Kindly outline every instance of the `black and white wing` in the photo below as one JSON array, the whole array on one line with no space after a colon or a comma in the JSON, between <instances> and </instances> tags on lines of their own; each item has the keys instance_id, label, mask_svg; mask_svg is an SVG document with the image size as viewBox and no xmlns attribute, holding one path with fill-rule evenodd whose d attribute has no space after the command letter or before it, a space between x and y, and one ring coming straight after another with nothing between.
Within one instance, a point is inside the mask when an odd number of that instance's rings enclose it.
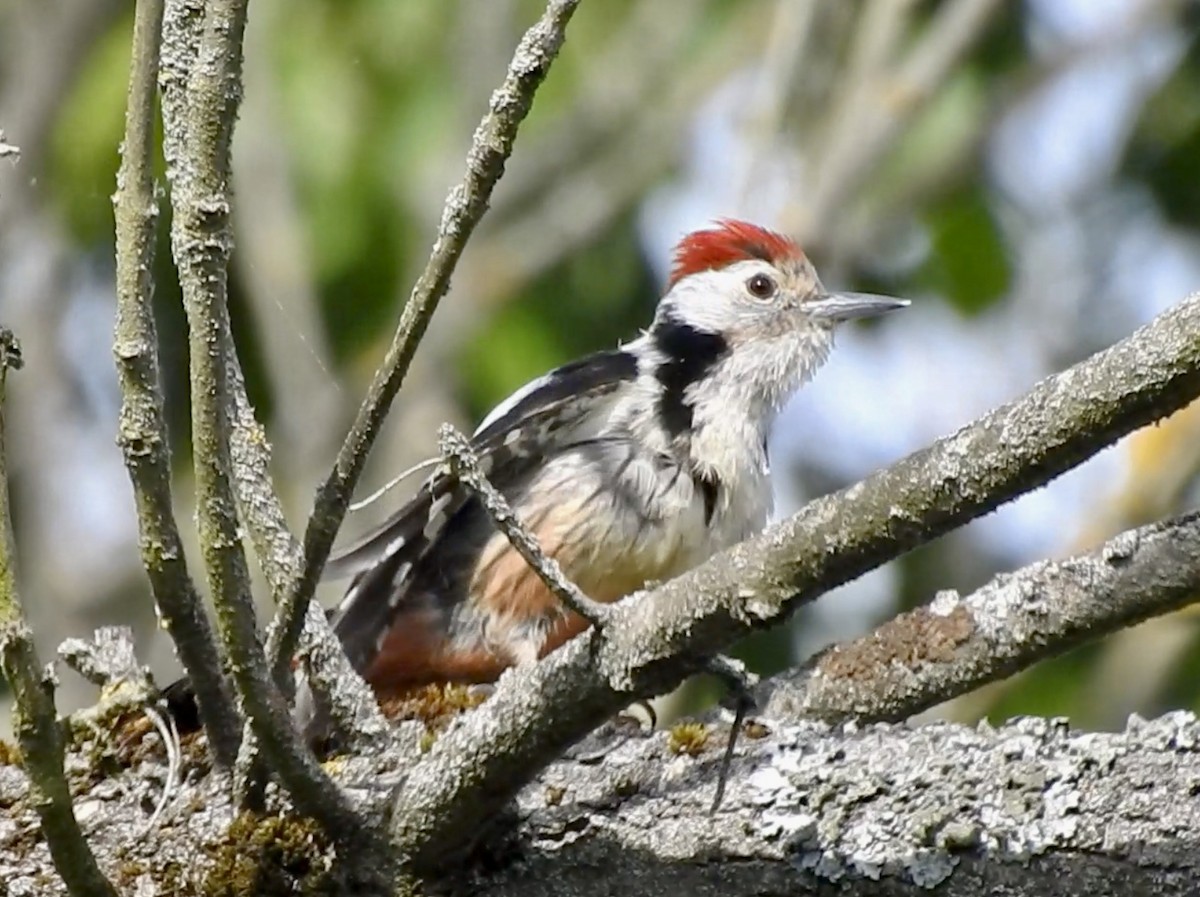
<instances>
[{"instance_id":1,"label":"black and white wing","mask_svg":"<svg viewBox=\"0 0 1200 897\"><path fill-rule=\"evenodd\" d=\"M407 601L413 572L421 561L438 548L449 522L471 512L468 506L479 502L444 468L439 468L423 485L417 494L375 531L331 559L326 569L327 576L354 575L351 586L333 614L332 625L354 667L364 673L376 656L379 645ZM472 440L485 473L500 492L507 494L526 480L549 457L588 436L589 424L605 417L604 406L616 399L618 391L638 377L637 356L623 349L597 353L554 370L517 391L484 419Z\"/></svg>"}]
</instances>

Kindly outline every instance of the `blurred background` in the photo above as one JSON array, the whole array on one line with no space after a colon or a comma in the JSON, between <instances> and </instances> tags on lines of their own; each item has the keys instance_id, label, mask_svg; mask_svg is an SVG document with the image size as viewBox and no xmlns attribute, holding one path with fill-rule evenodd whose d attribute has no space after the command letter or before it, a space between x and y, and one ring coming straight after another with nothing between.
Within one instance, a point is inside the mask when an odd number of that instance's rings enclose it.
<instances>
[{"instance_id":1,"label":"blurred background","mask_svg":"<svg viewBox=\"0 0 1200 897\"><path fill-rule=\"evenodd\" d=\"M1132 330L1200 286L1200 9L1184 0L592 0L582 3L493 201L422 347L360 491L364 495L431 451L441 421L469 427L512 389L555 364L631 337L650 319L676 239L717 216L746 217L797 235L829 285L911 297L910 311L844 332L831 362L779 419L772 446L780 515L929 443ZM295 526L300 527L431 244L447 189L459 178L471 134L523 31L542 12L541 0L253 0L246 42L246 94L235 142L236 235L231 313L253 397L275 445L276 472ZM45 657L62 638L115 622L133 625L161 683L177 672L168 638L158 631L139 563L131 491L114 438L119 398L110 351L114 311L112 208L133 20L130 0L0 0L0 127L21 158L0 158L0 319L22 339L27 367L9 382L10 463L22 591ZM1194 407L1121 443L1045 489L827 596L788 626L749 640L738 652L765 674L948 589L970 591L999 571L1086 548L1121 530L1197 504L1200 410ZM1200 706L1200 616L1182 612L1083 648L935 711L955 718L1065 713L1085 727L1120 727L1129 713ZM163 209L155 295L176 464L178 516L193 539L184 327ZM349 518L343 539L367 528L403 499L409 483ZM64 677L63 710L90 698L85 685Z\"/></svg>"}]
</instances>

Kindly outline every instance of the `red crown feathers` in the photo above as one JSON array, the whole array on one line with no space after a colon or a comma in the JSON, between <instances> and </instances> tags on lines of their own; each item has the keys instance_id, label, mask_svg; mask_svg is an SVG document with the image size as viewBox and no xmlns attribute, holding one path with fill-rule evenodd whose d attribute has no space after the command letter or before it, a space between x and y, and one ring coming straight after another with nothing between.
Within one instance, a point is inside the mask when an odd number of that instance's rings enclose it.
<instances>
[{"instance_id":1,"label":"red crown feathers","mask_svg":"<svg viewBox=\"0 0 1200 897\"><path fill-rule=\"evenodd\" d=\"M701 271L718 269L739 261L758 259L774 263L790 259L802 259L805 255L792 239L748 222L729 219L719 219L714 228L690 233L681 240L675 249L673 266L668 285L668 289L684 277Z\"/></svg>"}]
</instances>

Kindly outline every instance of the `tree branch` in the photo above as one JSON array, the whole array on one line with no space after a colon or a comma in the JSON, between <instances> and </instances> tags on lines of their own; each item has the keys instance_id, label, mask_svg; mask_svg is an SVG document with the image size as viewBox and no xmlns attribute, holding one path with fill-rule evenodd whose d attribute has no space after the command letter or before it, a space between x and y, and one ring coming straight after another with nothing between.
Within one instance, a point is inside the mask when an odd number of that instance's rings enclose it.
<instances>
[{"instance_id":1,"label":"tree branch","mask_svg":"<svg viewBox=\"0 0 1200 897\"><path fill-rule=\"evenodd\" d=\"M580 0L550 0L540 20L527 31L517 47L503 83L491 97L489 108L474 136L462 182L450 191L433 251L406 304L392 342L325 482L320 486L304 537L304 568L278 612L282 624L281 656L289 656L295 649L312 595L369 453L407 371L418 344L443 294L469 237L483 215L513 147L517 131L564 40L566 27Z\"/></svg>"},{"instance_id":2,"label":"tree branch","mask_svg":"<svg viewBox=\"0 0 1200 897\"><path fill-rule=\"evenodd\" d=\"M1120 734L1071 732L1065 720L1021 719L997 729L938 723L915 729L884 724L832 730L821 724L785 725L766 719L766 735L746 743L724 810L717 818L705 815L719 750L707 746L698 758L672 752L669 734L645 738L613 735L589 743L590 753L558 762L520 795L514 818L519 826L500 855L523 858L483 878L488 895L532 897L555 894L864 894L911 897L932 892L950 897L1077 895L1177 895L1191 892L1200 870L1196 851L1200 804L1193 785L1200 773L1200 724L1191 713L1176 712L1149 723L1134 719ZM480 893L481 880L467 876L443 889L450 894ZM594 762L599 750L609 750L607 763Z\"/></svg>"},{"instance_id":3,"label":"tree branch","mask_svg":"<svg viewBox=\"0 0 1200 897\"><path fill-rule=\"evenodd\" d=\"M233 347L232 334L227 330L223 338L226 347L226 380L231 398L233 417L230 440L232 482L240 518L246 528L262 571L276 604L281 602L302 566L302 549L289 527L282 503L271 477L271 446L249 400L242 371Z\"/></svg>"},{"instance_id":4,"label":"tree branch","mask_svg":"<svg viewBox=\"0 0 1200 897\"><path fill-rule=\"evenodd\" d=\"M193 436L201 543L219 627L238 693L265 755L300 809L337 838L365 837L362 823L344 796L326 775L293 730L284 700L268 670L258 633L231 483L231 428L237 412L231 398L227 298L228 259L231 247L229 220L229 146L240 96L241 50L247 0L212 0L202 11L188 0L169 0L164 18L164 137L173 207L172 243L189 323Z\"/></svg>"},{"instance_id":5,"label":"tree branch","mask_svg":"<svg viewBox=\"0 0 1200 897\"><path fill-rule=\"evenodd\" d=\"M609 613L609 607L591 599L566 577L557 562L546 554L535 538L516 516L505 498L487 479L480 466L479 459L467 438L446 423L439 433L440 450L449 463L451 471L477 496L493 523L547 587L559 600L564 608L575 613L594 626L601 626Z\"/></svg>"},{"instance_id":6,"label":"tree branch","mask_svg":"<svg viewBox=\"0 0 1200 897\"><path fill-rule=\"evenodd\" d=\"M588 631L534 666L507 671L490 700L442 737L413 770L393 809L393 838L418 865L432 866L464 843L534 773L573 742L633 700L668 690L695 669L698 658L718 652L754 629L770 625L829 590L1044 483L1138 427L1167 415L1200 396L1200 296L1192 296L1119 344L1037 385L1025 396L848 489L810 503L795 516L646 595L619 603L602 633Z\"/></svg>"},{"instance_id":7,"label":"tree branch","mask_svg":"<svg viewBox=\"0 0 1200 897\"><path fill-rule=\"evenodd\" d=\"M963 598L953 591L940 592L930 604L901 615L863 637L820 653L799 671L770 681L770 697L760 703L768 716L786 719L815 719L833 723L848 721L898 721L1077 646L1150 618L1174 611L1200 600L1200 511L1124 532L1093 551L1058 562L1042 561L996 578Z\"/></svg>"},{"instance_id":8,"label":"tree branch","mask_svg":"<svg viewBox=\"0 0 1200 897\"><path fill-rule=\"evenodd\" d=\"M14 572L5 445L5 406L7 371L21 367L20 349L12 332L0 329L0 668L14 695L13 728L21 748L23 764L29 779L30 798L56 869L73 897L117 897L114 889L102 873L77 821L64 769L64 737L57 718L53 694L56 683L52 668L41 669L31 631L25 623Z\"/></svg>"},{"instance_id":9,"label":"tree branch","mask_svg":"<svg viewBox=\"0 0 1200 897\"><path fill-rule=\"evenodd\" d=\"M1200 872L1196 832L1200 830L1200 725L1192 714L1179 712L1148 723L1134 718L1123 733L1072 732L1062 720L1023 719L995 729L938 723L917 728L884 724L832 729L823 723L791 724L766 717L740 752L724 812L710 817L707 806L721 751L713 731L694 755L677 751L671 733L633 734L619 726L598 731L519 794L512 812L492 818L492 838L477 846L476 862L444 864L423 884L424 893L533 897L681 893L712 895L864 893L910 897L931 892L958 897L1073 895L1152 897L1190 893ZM266 851L252 848L262 833L303 831L300 822L265 816L261 831L238 816L220 777L188 776L166 824L151 838L139 837L147 816L144 781L166 776L166 760L153 750L138 765L102 782L104 798L89 799L91 838L130 893L224 893L222 859L234 854L246 881L278 881L280 891L337 895L387 893L387 882L362 883L373 871L357 853L337 853L315 838L277 838ZM0 854L0 881L44 880L53 867L23 794L24 776L0 765L0 800L16 834ZM338 759L338 778L363 804L375 804L404 778L414 756L410 748ZM59 897L64 891L56 881L23 893Z\"/></svg>"},{"instance_id":10,"label":"tree branch","mask_svg":"<svg viewBox=\"0 0 1200 897\"><path fill-rule=\"evenodd\" d=\"M114 352L123 400L117 438L133 487L139 522L141 554L159 617L168 632L191 679L214 761L228 768L236 755L240 724L222 669L213 632L200 597L190 576L173 507L171 484L172 469L158 362L157 335L152 311L153 271L158 204L153 182L155 96L163 6L162 0L139 0L136 12L122 157L115 200L117 313Z\"/></svg>"}]
</instances>

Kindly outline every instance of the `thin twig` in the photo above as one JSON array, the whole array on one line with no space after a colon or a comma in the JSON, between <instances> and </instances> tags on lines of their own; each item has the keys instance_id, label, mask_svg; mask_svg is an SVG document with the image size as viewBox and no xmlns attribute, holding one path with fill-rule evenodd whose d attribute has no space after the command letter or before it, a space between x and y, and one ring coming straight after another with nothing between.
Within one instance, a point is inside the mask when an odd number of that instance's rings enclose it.
<instances>
[{"instance_id":1,"label":"thin twig","mask_svg":"<svg viewBox=\"0 0 1200 897\"><path fill-rule=\"evenodd\" d=\"M230 434L230 459L233 488L239 517L248 534L261 570L277 605L283 601L290 584L301 569L302 549L288 525L281 501L271 476L271 446L250 402L227 316L222 341L224 347L227 383L234 419ZM265 783L266 773L252 721L248 720L243 728L234 777L238 792L244 802L254 803ZM294 691L289 657L275 649L279 636L279 625L275 620L267 632L266 655L277 659L271 669L272 678L282 694L290 699Z\"/></svg>"},{"instance_id":2,"label":"thin twig","mask_svg":"<svg viewBox=\"0 0 1200 897\"><path fill-rule=\"evenodd\" d=\"M139 521L141 553L157 612L191 678L213 760L226 768L236 755L240 723L222 668L212 628L189 572L172 504L171 461L158 364L157 335L151 306L158 202L153 183L155 105L163 0L139 0L136 10L126 121L115 206L117 310L114 351L122 395L118 440L133 487Z\"/></svg>"},{"instance_id":3,"label":"thin twig","mask_svg":"<svg viewBox=\"0 0 1200 897\"><path fill-rule=\"evenodd\" d=\"M240 94L241 50L247 0L214 0L201 11L189 0L168 0L164 20L163 82L164 94L164 140L173 205L172 242L189 324L193 435L200 535L209 586L237 691L269 765L280 778L299 810L317 820L337 840L369 841L369 834L348 800L323 771L291 726L285 702L268 669L257 629L231 480L231 427L238 417L229 382L227 284L230 248L229 149Z\"/></svg>"},{"instance_id":4,"label":"thin twig","mask_svg":"<svg viewBox=\"0 0 1200 897\"><path fill-rule=\"evenodd\" d=\"M788 718L801 717L839 723L852 719L862 722L897 721L1013 673L1074 646L1200 601L1200 511L1125 532L1092 551L1061 561L1042 561L997 577L966 597L951 591L939 593L930 604L900 615L867 635L822 652L798 672L771 682L767 715Z\"/></svg>"},{"instance_id":5,"label":"thin twig","mask_svg":"<svg viewBox=\"0 0 1200 897\"><path fill-rule=\"evenodd\" d=\"M478 458L468 439L449 424L444 424L439 431L439 447L455 476L478 496L486 512L514 548L564 606L595 626L603 626L612 612L610 608L589 598L565 576L557 562L546 554L535 538L515 515L504 496L487 479L480 467Z\"/></svg>"},{"instance_id":6,"label":"thin twig","mask_svg":"<svg viewBox=\"0 0 1200 897\"><path fill-rule=\"evenodd\" d=\"M550 0L540 20L526 32L515 52L504 81L491 98L489 109L474 136L462 182L453 188L447 198L437 239L423 273L415 284L389 348L328 477L319 489L304 537L304 567L279 611L283 632L273 664L294 652L302 630L307 608L366 461L427 326L450 281L451 275L471 234L488 207L492 191L502 174L520 125L564 40L565 29L580 0Z\"/></svg>"},{"instance_id":7,"label":"thin twig","mask_svg":"<svg viewBox=\"0 0 1200 897\"><path fill-rule=\"evenodd\" d=\"M7 371L21 367L20 348L10 331L0 329L0 666L14 696L13 728L21 748L24 765L29 778L30 800L37 811L52 859L70 894L76 897L116 897L116 892L100 869L78 824L64 770L64 740L55 709L53 693L55 683L52 670L40 668L31 632L25 623L15 579L8 498L4 406Z\"/></svg>"},{"instance_id":8,"label":"thin twig","mask_svg":"<svg viewBox=\"0 0 1200 897\"><path fill-rule=\"evenodd\" d=\"M227 329L221 338L225 349L226 374L234 418L230 436L230 457L233 489L240 519L248 534L261 570L276 604L282 602L302 563L302 550L290 529L270 472L271 446L250 402L231 331ZM241 735L241 743L234 765L235 791L244 806L257 805L266 783L268 770L251 720L247 720ZM278 658L269 671L280 693L290 699L294 693L290 655L281 654L276 647L279 637L278 621L274 621L267 632L266 656Z\"/></svg>"},{"instance_id":9,"label":"thin twig","mask_svg":"<svg viewBox=\"0 0 1200 897\"><path fill-rule=\"evenodd\" d=\"M151 834L156 828L179 785L179 774L182 763L182 753L179 733L174 717L154 706L149 706L144 711L163 742L167 757L167 775L162 792L153 812L145 827L143 836Z\"/></svg>"}]
</instances>

